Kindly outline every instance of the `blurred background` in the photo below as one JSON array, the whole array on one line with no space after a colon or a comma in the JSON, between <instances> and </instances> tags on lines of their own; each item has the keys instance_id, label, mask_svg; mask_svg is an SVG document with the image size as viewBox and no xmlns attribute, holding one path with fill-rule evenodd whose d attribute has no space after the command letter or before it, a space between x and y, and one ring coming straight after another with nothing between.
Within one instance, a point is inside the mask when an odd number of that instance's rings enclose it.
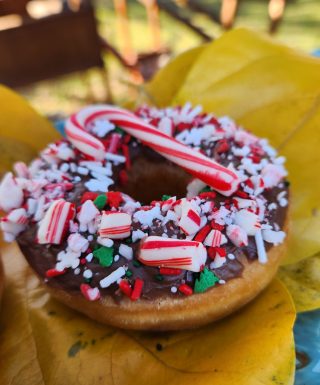
<instances>
[{"instance_id":1,"label":"blurred background","mask_svg":"<svg viewBox=\"0 0 320 385\"><path fill-rule=\"evenodd\" d=\"M31 101L40 112L50 116L63 115L73 111L83 105L94 102L110 102L121 103L129 99L137 99L142 91L141 84L152 77L157 70L178 54L197 45L217 38L228 29L244 26L273 36L280 41L307 53L320 56L320 0L94 0L0 0L0 82L16 89Z\"/></svg>"}]
</instances>

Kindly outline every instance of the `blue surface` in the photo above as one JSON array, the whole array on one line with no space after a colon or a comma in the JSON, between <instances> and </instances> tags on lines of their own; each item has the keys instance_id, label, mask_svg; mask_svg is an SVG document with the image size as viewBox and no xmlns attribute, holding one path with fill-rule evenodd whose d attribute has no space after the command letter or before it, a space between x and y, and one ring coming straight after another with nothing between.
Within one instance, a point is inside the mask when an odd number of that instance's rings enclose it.
<instances>
[{"instance_id":1,"label":"blue surface","mask_svg":"<svg viewBox=\"0 0 320 385\"><path fill-rule=\"evenodd\" d=\"M320 310L318 311L299 314L294 329L297 356L295 385L320 385ZM55 120L54 123L55 128L64 136L65 134L65 120L61 119L62 120Z\"/></svg>"},{"instance_id":2,"label":"blue surface","mask_svg":"<svg viewBox=\"0 0 320 385\"><path fill-rule=\"evenodd\" d=\"M320 385L320 310L299 314L294 329L297 356L296 375L295 385Z\"/></svg>"}]
</instances>

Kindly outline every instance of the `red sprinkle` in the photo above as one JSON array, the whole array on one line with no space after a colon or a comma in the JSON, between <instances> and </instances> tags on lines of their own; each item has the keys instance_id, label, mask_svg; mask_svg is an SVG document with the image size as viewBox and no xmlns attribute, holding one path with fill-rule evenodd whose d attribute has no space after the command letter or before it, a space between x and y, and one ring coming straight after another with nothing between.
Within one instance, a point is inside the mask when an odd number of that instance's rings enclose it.
<instances>
[{"instance_id":1,"label":"red sprinkle","mask_svg":"<svg viewBox=\"0 0 320 385\"><path fill-rule=\"evenodd\" d=\"M130 299L133 301L135 301L139 299L141 295L143 286L144 285L144 281L142 279L138 278L136 278L134 285L134 286Z\"/></svg>"},{"instance_id":2,"label":"red sprinkle","mask_svg":"<svg viewBox=\"0 0 320 385\"><path fill-rule=\"evenodd\" d=\"M110 207L113 207L118 208L120 204L123 200L121 192L115 191L110 191L106 193L107 195L108 200L107 203Z\"/></svg>"},{"instance_id":3,"label":"red sprinkle","mask_svg":"<svg viewBox=\"0 0 320 385\"><path fill-rule=\"evenodd\" d=\"M124 144L121 146L124 157L125 155L126 160L125 164L126 166L126 168L128 171L131 167L131 163L129 149L128 145Z\"/></svg>"},{"instance_id":4,"label":"red sprinkle","mask_svg":"<svg viewBox=\"0 0 320 385\"><path fill-rule=\"evenodd\" d=\"M85 263L86 265L86 259L85 258L81 258L80 260L80 264L84 265Z\"/></svg>"},{"instance_id":5,"label":"red sprinkle","mask_svg":"<svg viewBox=\"0 0 320 385\"><path fill-rule=\"evenodd\" d=\"M193 240L199 242L203 242L206 237L209 233L211 229L210 225L206 225L197 233Z\"/></svg>"},{"instance_id":6,"label":"red sprinkle","mask_svg":"<svg viewBox=\"0 0 320 385\"><path fill-rule=\"evenodd\" d=\"M66 270L65 269L61 271L54 269L50 269L46 271L46 274L45 272L47 278L55 277L61 275L65 274L66 272Z\"/></svg>"},{"instance_id":7,"label":"red sprinkle","mask_svg":"<svg viewBox=\"0 0 320 385\"><path fill-rule=\"evenodd\" d=\"M177 275L181 274L182 270L180 269L172 268L160 267L160 274L165 275Z\"/></svg>"},{"instance_id":8,"label":"red sprinkle","mask_svg":"<svg viewBox=\"0 0 320 385\"><path fill-rule=\"evenodd\" d=\"M81 199L81 203L82 205L85 201L90 200L94 201L99 194L92 192L86 192L82 195Z\"/></svg>"},{"instance_id":9,"label":"red sprinkle","mask_svg":"<svg viewBox=\"0 0 320 385\"><path fill-rule=\"evenodd\" d=\"M181 284L178 289L179 289L179 291L187 296L191 295L193 294L193 290L192 289L189 285L185 284Z\"/></svg>"},{"instance_id":10,"label":"red sprinkle","mask_svg":"<svg viewBox=\"0 0 320 385\"><path fill-rule=\"evenodd\" d=\"M120 281L119 286L120 289L126 296L131 297L132 293L132 289L129 283L126 279L124 279Z\"/></svg>"}]
</instances>

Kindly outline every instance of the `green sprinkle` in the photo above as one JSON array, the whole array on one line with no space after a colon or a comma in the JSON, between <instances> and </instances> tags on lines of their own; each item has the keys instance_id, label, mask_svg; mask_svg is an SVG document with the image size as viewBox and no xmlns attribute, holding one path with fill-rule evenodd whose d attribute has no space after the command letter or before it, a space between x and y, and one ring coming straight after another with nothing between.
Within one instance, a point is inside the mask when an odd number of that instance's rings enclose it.
<instances>
[{"instance_id":1,"label":"green sprinkle","mask_svg":"<svg viewBox=\"0 0 320 385\"><path fill-rule=\"evenodd\" d=\"M134 260L133 263L134 266L136 267L140 267L141 265L141 264L138 260Z\"/></svg>"},{"instance_id":2,"label":"green sprinkle","mask_svg":"<svg viewBox=\"0 0 320 385\"><path fill-rule=\"evenodd\" d=\"M125 239L125 243L127 244L131 244L132 242L132 240L130 236L129 238Z\"/></svg>"},{"instance_id":3,"label":"green sprinkle","mask_svg":"<svg viewBox=\"0 0 320 385\"><path fill-rule=\"evenodd\" d=\"M157 281L163 281L164 279L163 275L159 274L157 274L154 276Z\"/></svg>"},{"instance_id":4,"label":"green sprinkle","mask_svg":"<svg viewBox=\"0 0 320 385\"><path fill-rule=\"evenodd\" d=\"M126 277L130 278L133 274L133 272L129 269L127 269L126 274L125 272Z\"/></svg>"},{"instance_id":5,"label":"green sprinkle","mask_svg":"<svg viewBox=\"0 0 320 385\"><path fill-rule=\"evenodd\" d=\"M199 191L201 192L199 193L208 192L212 191L210 187L208 186L205 187Z\"/></svg>"},{"instance_id":6,"label":"green sprinkle","mask_svg":"<svg viewBox=\"0 0 320 385\"><path fill-rule=\"evenodd\" d=\"M162 195L162 199L161 197L162 201L165 201L171 198L171 196L169 195Z\"/></svg>"},{"instance_id":7,"label":"green sprinkle","mask_svg":"<svg viewBox=\"0 0 320 385\"><path fill-rule=\"evenodd\" d=\"M116 127L114 130L116 132L122 135L124 134L124 130L121 128L117 126Z\"/></svg>"},{"instance_id":8,"label":"green sprinkle","mask_svg":"<svg viewBox=\"0 0 320 385\"><path fill-rule=\"evenodd\" d=\"M92 278L85 278L85 281L86 283L90 283L92 280Z\"/></svg>"},{"instance_id":9,"label":"green sprinkle","mask_svg":"<svg viewBox=\"0 0 320 385\"><path fill-rule=\"evenodd\" d=\"M204 292L209 288L215 285L219 280L217 276L211 271L207 268L205 268L200 274L200 278L195 281L194 292L196 293L200 293Z\"/></svg>"},{"instance_id":10,"label":"green sprinkle","mask_svg":"<svg viewBox=\"0 0 320 385\"><path fill-rule=\"evenodd\" d=\"M94 257L98 259L101 266L106 267L108 267L112 265L113 261L113 248L111 247L100 247L100 248L93 251L93 253Z\"/></svg>"},{"instance_id":11,"label":"green sprinkle","mask_svg":"<svg viewBox=\"0 0 320 385\"><path fill-rule=\"evenodd\" d=\"M104 194L102 194L98 196L97 197L94 201L95 202L93 202L98 209L101 210L104 208L107 202L107 196Z\"/></svg>"}]
</instances>

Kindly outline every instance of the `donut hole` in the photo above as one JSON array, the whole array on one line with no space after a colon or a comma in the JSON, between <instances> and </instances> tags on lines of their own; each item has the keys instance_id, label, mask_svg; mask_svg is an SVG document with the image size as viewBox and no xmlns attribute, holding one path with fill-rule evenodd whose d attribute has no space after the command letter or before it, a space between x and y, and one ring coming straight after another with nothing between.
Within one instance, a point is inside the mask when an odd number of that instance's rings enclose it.
<instances>
[{"instance_id":1,"label":"donut hole","mask_svg":"<svg viewBox=\"0 0 320 385\"><path fill-rule=\"evenodd\" d=\"M142 157L135 160L128 174L128 182L120 190L133 198L145 204L147 204L154 200L161 200L163 195L177 196L179 198L186 196L186 188L192 177L182 169L172 163L165 161L151 161Z\"/></svg>"}]
</instances>

